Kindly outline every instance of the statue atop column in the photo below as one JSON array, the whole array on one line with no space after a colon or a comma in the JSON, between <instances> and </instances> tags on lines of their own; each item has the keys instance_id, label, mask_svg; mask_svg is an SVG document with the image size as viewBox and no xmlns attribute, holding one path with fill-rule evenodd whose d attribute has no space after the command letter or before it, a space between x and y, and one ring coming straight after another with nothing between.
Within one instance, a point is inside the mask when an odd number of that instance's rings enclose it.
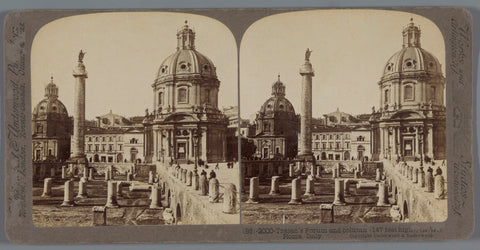
<instances>
[{"instance_id":1,"label":"statue atop column","mask_svg":"<svg viewBox=\"0 0 480 250\"><path fill-rule=\"evenodd\" d=\"M78 58L78 62L83 62L84 55L87 53L85 51L84 53L82 49L79 53Z\"/></svg>"},{"instance_id":2,"label":"statue atop column","mask_svg":"<svg viewBox=\"0 0 480 250\"><path fill-rule=\"evenodd\" d=\"M310 51L308 47L305 53L305 61L309 61L310 56L312 52L312 51L311 49Z\"/></svg>"}]
</instances>

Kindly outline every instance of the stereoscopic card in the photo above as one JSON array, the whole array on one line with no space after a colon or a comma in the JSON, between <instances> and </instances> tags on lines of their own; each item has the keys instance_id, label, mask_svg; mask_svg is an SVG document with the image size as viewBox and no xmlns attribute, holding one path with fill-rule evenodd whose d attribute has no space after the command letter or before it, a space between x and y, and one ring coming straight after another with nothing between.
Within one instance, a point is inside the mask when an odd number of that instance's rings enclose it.
<instances>
[{"instance_id":1,"label":"stereoscopic card","mask_svg":"<svg viewBox=\"0 0 480 250\"><path fill-rule=\"evenodd\" d=\"M420 241L464 239L473 234L473 223L472 19L468 11L460 8L415 7L380 9L199 9L121 10L54 10L16 11L8 14L4 23L6 227L9 240L20 243L248 242L275 241Z\"/></svg>"}]
</instances>

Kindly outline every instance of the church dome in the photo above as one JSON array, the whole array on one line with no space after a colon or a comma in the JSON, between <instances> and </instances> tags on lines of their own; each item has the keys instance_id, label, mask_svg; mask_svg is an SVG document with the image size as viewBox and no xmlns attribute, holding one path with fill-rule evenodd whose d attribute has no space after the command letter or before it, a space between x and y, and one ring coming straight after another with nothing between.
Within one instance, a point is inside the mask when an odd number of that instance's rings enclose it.
<instances>
[{"instance_id":1,"label":"church dome","mask_svg":"<svg viewBox=\"0 0 480 250\"><path fill-rule=\"evenodd\" d=\"M397 73L414 73L418 72L442 75L441 65L436 57L421 47L420 40L420 29L414 25L412 18L410 23L403 31L403 48L392 56L385 65L383 75L385 77Z\"/></svg>"},{"instance_id":2,"label":"church dome","mask_svg":"<svg viewBox=\"0 0 480 250\"><path fill-rule=\"evenodd\" d=\"M58 88L53 82L53 78L52 76L50 83L46 86L45 91L45 96L46 98L39 102L34 109L32 113L34 116L38 116L50 114L58 114L67 118L68 118L68 113L66 108L62 102L58 98Z\"/></svg>"},{"instance_id":3,"label":"church dome","mask_svg":"<svg viewBox=\"0 0 480 250\"><path fill-rule=\"evenodd\" d=\"M162 63L157 74L157 79L174 75L191 74L195 74L203 76L216 78L216 69L213 63L210 59L199 52L195 48L195 33L188 25L186 20L185 24L177 34L177 51L166 58Z\"/></svg>"},{"instance_id":4,"label":"church dome","mask_svg":"<svg viewBox=\"0 0 480 250\"><path fill-rule=\"evenodd\" d=\"M283 112L290 113L295 116L295 111L292 104L291 103L286 97L285 99L285 86L280 80L280 76L278 76L278 80L272 84L272 97L269 98L262 106L260 110L260 112L266 114L278 112Z\"/></svg>"}]
</instances>

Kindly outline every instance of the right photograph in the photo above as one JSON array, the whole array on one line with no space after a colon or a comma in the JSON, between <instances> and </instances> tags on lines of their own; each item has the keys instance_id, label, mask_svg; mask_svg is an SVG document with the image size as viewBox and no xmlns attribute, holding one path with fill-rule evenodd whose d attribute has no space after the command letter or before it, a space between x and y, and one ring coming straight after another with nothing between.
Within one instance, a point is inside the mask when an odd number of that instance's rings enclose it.
<instances>
[{"instance_id":1,"label":"right photograph","mask_svg":"<svg viewBox=\"0 0 480 250\"><path fill-rule=\"evenodd\" d=\"M441 222L447 219L447 186L445 46L442 34L433 21L413 13L384 10L337 10L331 9L294 12L269 16L259 20L249 27L243 36L240 48L240 68L241 206L241 224L379 223L404 222Z\"/></svg>"}]
</instances>

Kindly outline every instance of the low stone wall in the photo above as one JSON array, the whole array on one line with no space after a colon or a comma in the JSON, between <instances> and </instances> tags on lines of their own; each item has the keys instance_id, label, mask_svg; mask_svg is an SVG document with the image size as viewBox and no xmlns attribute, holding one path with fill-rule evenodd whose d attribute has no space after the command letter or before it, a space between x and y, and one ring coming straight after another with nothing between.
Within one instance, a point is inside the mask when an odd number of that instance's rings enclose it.
<instances>
[{"instance_id":1,"label":"low stone wall","mask_svg":"<svg viewBox=\"0 0 480 250\"><path fill-rule=\"evenodd\" d=\"M264 177L268 176L269 177L277 175L280 176L288 175L289 171L289 164L294 161L284 160L242 160L241 165L243 173L246 178L258 176L260 177Z\"/></svg>"},{"instance_id":2,"label":"low stone wall","mask_svg":"<svg viewBox=\"0 0 480 250\"><path fill-rule=\"evenodd\" d=\"M396 203L402 216L402 220L406 222L441 222L446 220L448 215L447 204L447 199L435 199L434 193L425 192L425 188L420 186L420 182L415 183L407 176L402 175L400 167L396 167L388 161L384 162L386 177L387 175L387 183L392 183L391 191L392 197L396 198ZM445 192L447 192L447 187L445 181Z\"/></svg>"},{"instance_id":3,"label":"low stone wall","mask_svg":"<svg viewBox=\"0 0 480 250\"><path fill-rule=\"evenodd\" d=\"M200 196L200 190L196 190L191 186L187 186L187 184L174 177L172 174L174 171L170 172L167 166L157 165L157 172L160 177L160 185L166 189L161 192L167 201L168 199L174 216L179 224L189 224L193 225L204 224L238 224L240 221L240 215L238 211L239 189L237 186L237 195L238 199L237 204L237 212L233 214L227 214L222 212L223 208L223 203L210 203L208 196ZM220 196L223 196L223 185L226 183L222 183L220 177Z\"/></svg>"},{"instance_id":4,"label":"low stone wall","mask_svg":"<svg viewBox=\"0 0 480 250\"><path fill-rule=\"evenodd\" d=\"M136 164L135 167L135 173L137 176L144 177L148 177L149 175L149 171L151 171L154 173L156 173L156 165L152 164Z\"/></svg>"},{"instance_id":5,"label":"low stone wall","mask_svg":"<svg viewBox=\"0 0 480 250\"><path fill-rule=\"evenodd\" d=\"M322 168L324 172L331 173L333 168L334 168L337 163L340 164L342 173L343 172L353 172L353 171L358 165L362 163L363 162L355 160L351 161L344 161L326 160L322 160L320 161L316 161L316 165L320 165Z\"/></svg>"},{"instance_id":6,"label":"low stone wall","mask_svg":"<svg viewBox=\"0 0 480 250\"><path fill-rule=\"evenodd\" d=\"M383 172L383 162L363 162L362 167L362 171L367 175L375 175L376 173L376 169L379 168L381 172L382 170Z\"/></svg>"},{"instance_id":7,"label":"low stone wall","mask_svg":"<svg viewBox=\"0 0 480 250\"><path fill-rule=\"evenodd\" d=\"M126 174L127 171L133 166L134 166L134 163L107 163L91 162L93 163L88 163L90 168L91 167L94 168L97 174L102 175L104 175L107 170L108 166L114 166L115 170L116 170L117 174Z\"/></svg>"},{"instance_id":8,"label":"low stone wall","mask_svg":"<svg viewBox=\"0 0 480 250\"><path fill-rule=\"evenodd\" d=\"M44 178L51 177L56 177L61 176L62 170L62 166L67 166L67 164L66 163L54 162L35 162L32 164L33 170L33 179L35 180L39 180L43 181Z\"/></svg>"}]
</instances>

